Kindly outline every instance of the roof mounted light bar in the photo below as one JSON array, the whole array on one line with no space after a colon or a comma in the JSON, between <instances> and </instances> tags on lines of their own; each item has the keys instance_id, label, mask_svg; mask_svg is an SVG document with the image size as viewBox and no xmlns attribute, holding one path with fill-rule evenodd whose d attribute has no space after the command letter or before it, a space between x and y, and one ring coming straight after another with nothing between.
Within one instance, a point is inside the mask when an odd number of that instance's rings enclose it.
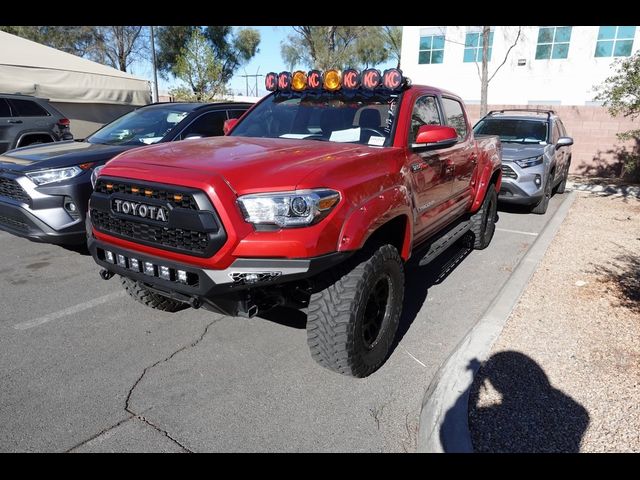
<instances>
[{"instance_id":1,"label":"roof mounted light bar","mask_svg":"<svg viewBox=\"0 0 640 480\"><path fill-rule=\"evenodd\" d=\"M361 90L373 91L379 89L398 91L411 85L410 80L402 75L402 70L395 68L386 69L383 73L376 69L370 68L360 72L355 69L347 69L342 72L336 69L331 69L324 72L317 70L289 72L285 71L280 73L270 72L265 77L265 86L268 91L302 91L306 90L315 92L323 90L333 92L340 90L351 91Z\"/></svg>"}]
</instances>

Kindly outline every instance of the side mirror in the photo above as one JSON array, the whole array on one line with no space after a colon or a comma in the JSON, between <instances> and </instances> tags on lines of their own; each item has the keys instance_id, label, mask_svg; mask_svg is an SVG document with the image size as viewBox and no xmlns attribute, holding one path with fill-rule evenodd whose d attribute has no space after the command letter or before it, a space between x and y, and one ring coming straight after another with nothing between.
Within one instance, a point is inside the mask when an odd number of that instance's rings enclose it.
<instances>
[{"instance_id":1,"label":"side mirror","mask_svg":"<svg viewBox=\"0 0 640 480\"><path fill-rule=\"evenodd\" d=\"M410 146L414 149L437 149L446 148L455 145L458 140L457 131L452 127L437 125L423 125L419 127L417 136L415 142Z\"/></svg>"},{"instance_id":2,"label":"side mirror","mask_svg":"<svg viewBox=\"0 0 640 480\"><path fill-rule=\"evenodd\" d=\"M560 137L557 142L556 147L570 146L573 145L574 142L572 137Z\"/></svg>"},{"instance_id":3,"label":"side mirror","mask_svg":"<svg viewBox=\"0 0 640 480\"><path fill-rule=\"evenodd\" d=\"M185 137L184 140L195 139L199 139L203 138L203 136L199 134L193 133L194 134L190 134Z\"/></svg>"},{"instance_id":4,"label":"side mirror","mask_svg":"<svg viewBox=\"0 0 640 480\"><path fill-rule=\"evenodd\" d=\"M227 119L224 123L223 129L224 135L227 135L232 129L238 121L237 117L232 119Z\"/></svg>"}]
</instances>

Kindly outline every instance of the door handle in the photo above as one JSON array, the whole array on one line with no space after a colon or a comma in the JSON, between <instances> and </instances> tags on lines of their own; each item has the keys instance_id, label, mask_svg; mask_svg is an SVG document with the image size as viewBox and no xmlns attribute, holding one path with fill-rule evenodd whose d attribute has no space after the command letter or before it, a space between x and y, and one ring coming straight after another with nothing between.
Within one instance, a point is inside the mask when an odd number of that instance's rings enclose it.
<instances>
[{"instance_id":1,"label":"door handle","mask_svg":"<svg viewBox=\"0 0 640 480\"><path fill-rule=\"evenodd\" d=\"M7 123L14 124L21 124L24 122L21 120L8 120Z\"/></svg>"}]
</instances>

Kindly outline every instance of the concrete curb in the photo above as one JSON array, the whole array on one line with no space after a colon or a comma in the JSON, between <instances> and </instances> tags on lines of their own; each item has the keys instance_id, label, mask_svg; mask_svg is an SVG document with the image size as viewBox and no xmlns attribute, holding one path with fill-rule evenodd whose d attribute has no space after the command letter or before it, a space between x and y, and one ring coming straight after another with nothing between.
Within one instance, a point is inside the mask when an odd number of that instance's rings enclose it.
<instances>
[{"instance_id":1,"label":"concrete curb","mask_svg":"<svg viewBox=\"0 0 640 480\"><path fill-rule=\"evenodd\" d=\"M420 453L438 453L445 452L472 453L473 449L468 424L468 398L474 376L481 362L485 360L493 344L500 334L507 320L567 214L576 197L576 191L571 191L544 228L534 243L517 265L509 278L483 316L467 334L437 372L426 391L421 410L416 450Z\"/></svg>"}]
</instances>

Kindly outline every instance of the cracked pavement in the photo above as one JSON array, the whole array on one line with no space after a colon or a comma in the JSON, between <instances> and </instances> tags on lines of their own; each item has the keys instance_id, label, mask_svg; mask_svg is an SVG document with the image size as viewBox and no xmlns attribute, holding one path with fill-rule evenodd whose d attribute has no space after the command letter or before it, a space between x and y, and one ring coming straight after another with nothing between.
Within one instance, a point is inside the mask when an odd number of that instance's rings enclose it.
<instances>
[{"instance_id":1,"label":"cracked pavement","mask_svg":"<svg viewBox=\"0 0 640 480\"><path fill-rule=\"evenodd\" d=\"M307 349L303 314L284 309L253 319L229 318L202 310L188 309L175 314L151 310L123 295L117 278L103 282L91 258L53 245L35 244L0 231L0 452L108 452L303 451L398 452L415 450L415 437L422 396L437 368L484 311L560 202L561 197L552 199L549 214L542 216L501 212L495 239L488 249L466 255L455 249L433 268L408 268L405 309L399 342L386 364L372 376L361 380L339 376L314 364Z\"/></svg>"}]
</instances>

